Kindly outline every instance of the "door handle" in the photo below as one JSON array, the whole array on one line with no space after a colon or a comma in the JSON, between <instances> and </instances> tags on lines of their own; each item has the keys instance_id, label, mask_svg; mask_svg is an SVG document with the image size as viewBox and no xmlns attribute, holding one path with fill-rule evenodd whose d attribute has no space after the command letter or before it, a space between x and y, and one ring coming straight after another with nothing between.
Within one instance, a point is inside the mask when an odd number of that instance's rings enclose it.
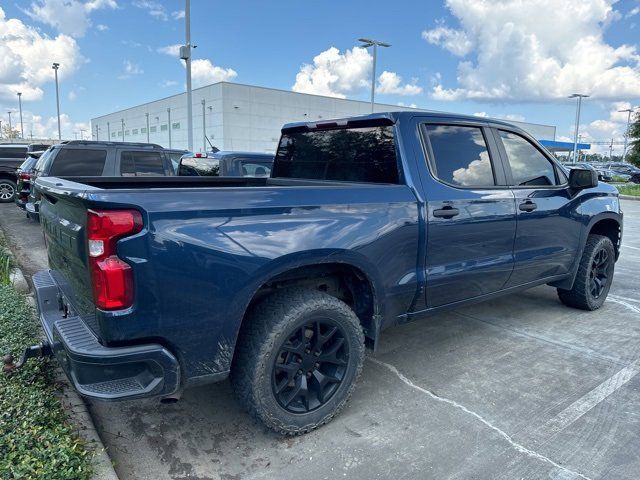
<instances>
[{"instance_id":1,"label":"door handle","mask_svg":"<svg viewBox=\"0 0 640 480\"><path fill-rule=\"evenodd\" d=\"M519 205L519 209L522 211L529 212L533 211L537 208L537 204L529 200L527 200Z\"/></svg>"},{"instance_id":2,"label":"door handle","mask_svg":"<svg viewBox=\"0 0 640 480\"><path fill-rule=\"evenodd\" d=\"M447 205L439 209L435 209L433 212L433 216L448 219L452 218L455 216L459 215L459 211L458 209L448 205Z\"/></svg>"}]
</instances>

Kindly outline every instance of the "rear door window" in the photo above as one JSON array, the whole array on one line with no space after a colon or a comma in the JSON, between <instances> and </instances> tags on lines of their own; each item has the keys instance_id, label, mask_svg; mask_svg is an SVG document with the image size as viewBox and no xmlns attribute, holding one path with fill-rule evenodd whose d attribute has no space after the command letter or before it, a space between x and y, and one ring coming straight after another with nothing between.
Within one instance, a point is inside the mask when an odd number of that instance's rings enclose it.
<instances>
[{"instance_id":1,"label":"rear door window","mask_svg":"<svg viewBox=\"0 0 640 480\"><path fill-rule=\"evenodd\" d=\"M123 151L121 155L120 168L120 176L165 176L165 171L163 157L161 152L153 151L148 152L134 151Z\"/></svg>"},{"instance_id":2,"label":"rear door window","mask_svg":"<svg viewBox=\"0 0 640 480\"><path fill-rule=\"evenodd\" d=\"M472 126L424 124L423 128L429 141L433 155L431 166L433 175L443 182L454 186L465 187L481 187L494 186L496 182L493 167L485 139L481 127Z\"/></svg>"},{"instance_id":3,"label":"rear door window","mask_svg":"<svg viewBox=\"0 0 640 480\"><path fill-rule=\"evenodd\" d=\"M0 146L0 158L13 159L25 159L27 151L27 147L4 147Z\"/></svg>"},{"instance_id":4,"label":"rear door window","mask_svg":"<svg viewBox=\"0 0 640 480\"><path fill-rule=\"evenodd\" d=\"M377 183L399 183L399 171L396 156L394 130L392 126L376 126L372 127L304 131L283 133L277 151L273 167L273 177L284 178L315 179Z\"/></svg>"},{"instance_id":5,"label":"rear door window","mask_svg":"<svg viewBox=\"0 0 640 480\"><path fill-rule=\"evenodd\" d=\"M106 150L63 148L58 152L48 173L51 176L101 176L103 172L107 154Z\"/></svg>"},{"instance_id":6,"label":"rear door window","mask_svg":"<svg viewBox=\"0 0 640 480\"><path fill-rule=\"evenodd\" d=\"M513 186L552 186L557 184L556 175L556 170L552 162L539 150L531 143L523 137L514 133L501 130L498 132L506 152L513 179Z\"/></svg>"}]
</instances>

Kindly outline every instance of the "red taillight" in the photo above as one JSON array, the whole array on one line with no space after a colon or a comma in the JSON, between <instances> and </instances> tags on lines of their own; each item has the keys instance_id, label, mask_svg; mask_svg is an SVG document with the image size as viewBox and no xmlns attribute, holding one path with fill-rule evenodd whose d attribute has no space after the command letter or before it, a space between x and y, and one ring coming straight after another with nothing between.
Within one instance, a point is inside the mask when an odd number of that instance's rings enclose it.
<instances>
[{"instance_id":1,"label":"red taillight","mask_svg":"<svg viewBox=\"0 0 640 480\"><path fill-rule=\"evenodd\" d=\"M20 179L25 180L30 180L31 178L31 174L27 173L20 173L19 176Z\"/></svg>"},{"instance_id":2,"label":"red taillight","mask_svg":"<svg viewBox=\"0 0 640 480\"><path fill-rule=\"evenodd\" d=\"M112 310L130 307L133 303L133 276L131 268L127 263L117 257L116 246L118 240L122 238L139 232L142 228L142 216L137 210L87 210L87 242L94 300L97 307L106 310Z\"/></svg>"}]
</instances>

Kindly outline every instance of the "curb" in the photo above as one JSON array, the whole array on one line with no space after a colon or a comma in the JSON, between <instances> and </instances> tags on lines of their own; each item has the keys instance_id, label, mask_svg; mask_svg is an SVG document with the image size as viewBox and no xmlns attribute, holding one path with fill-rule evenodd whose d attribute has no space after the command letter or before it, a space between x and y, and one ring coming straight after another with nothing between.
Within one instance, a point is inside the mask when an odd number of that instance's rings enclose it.
<instances>
[{"instance_id":1,"label":"curb","mask_svg":"<svg viewBox=\"0 0 640 480\"><path fill-rule=\"evenodd\" d=\"M92 462L94 469L92 476L92 480L119 480L90 414L84 401L68 382L67 378L62 372L59 366L56 366L56 379L62 386L62 394L60 399L66 411L68 412L70 420L76 427L80 437L84 439L90 446L91 451L93 455ZM20 268L17 266L12 274L12 278L17 278L13 286L22 293L28 293L30 288ZM31 306L36 307L36 302L32 293L26 296L26 300ZM26 286L26 292L18 289L18 282L23 282Z\"/></svg>"},{"instance_id":2,"label":"curb","mask_svg":"<svg viewBox=\"0 0 640 480\"><path fill-rule=\"evenodd\" d=\"M621 195L619 195L619 198L622 199L627 200L640 201L640 196Z\"/></svg>"}]
</instances>

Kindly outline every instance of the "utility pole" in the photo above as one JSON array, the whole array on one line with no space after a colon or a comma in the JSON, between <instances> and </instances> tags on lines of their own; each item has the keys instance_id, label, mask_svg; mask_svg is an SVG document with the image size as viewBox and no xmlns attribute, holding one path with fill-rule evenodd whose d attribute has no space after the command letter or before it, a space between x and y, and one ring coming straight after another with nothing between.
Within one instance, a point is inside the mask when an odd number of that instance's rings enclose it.
<instances>
[{"instance_id":1,"label":"utility pole","mask_svg":"<svg viewBox=\"0 0 640 480\"><path fill-rule=\"evenodd\" d=\"M12 126L11 115L12 112L10 111L8 111L9 125L9 139L13 138Z\"/></svg>"},{"instance_id":2,"label":"utility pole","mask_svg":"<svg viewBox=\"0 0 640 480\"><path fill-rule=\"evenodd\" d=\"M612 161L612 156L613 144L614 140L612 137L611 141L610 146L609 160Z\"/></svg>"},{"instance_id":3,"label":"utility pole","mask_svg":"<svg viewBox=\"0 0 640 480\"><path fill-rule=\"evenodd\" d=\"M203 152L207 152L206 137L206 121L205 104L205 100L203 99L201 100L202 110L202 116L203 142Z\"/></svg>"},{"instance_id":4,"label":"utility pole","mask_svg":"<svg viewBox=\"0 0 640 480\"><path fill-rule=\"evenodd\" d=\"M20 121L20 124L21 138L24 138L23 123L22 109L21 100L22 93L21 92L17 92L18 99L19 103Z\"/></svg>"},{"instance_id":5,"label":"utility pole","mask_svg":"<svg viewBox=\"0 0 640 480\"><path fill-rule=\"evenodd\" d=\"M373 47L373 57L372 74L371 97L371 112L374 112L375 87L376 79L377 48L378 46L383 47L390 47L391 45L387 43L371 39L361 38L357 40L363 43L359 46L363 48Z\"/></svg>"},{"instance_id":6,"label":"utility pole","mask_svg":"<svg viewBox=\"0 0 640 480\"><path fill-rule=\"evenodd\" d=\"M192 152L193 150L193 128L192 95L191 61L191 51L190 16L190 0L185 0L185 45L180 47L180 58L185 61L186 71L186 82L187 104L187 118L188 150Z\"/></svg>"},{"instance_id":7,"label":"utility pole","mask_svg":"<svg viewBox=\"0 0 640 480\"><path fill-rule=\"evenodd\" d=\"M61 139L61 134L60 111L59 96L58 75L58 71L60 64L58 63L52 63L52 69L54 70L55 76L56 97L57 113L58 138L59 142Z\"/></svg>"},{"instance_id":8,"label":"utility pole","mask_svg":"<svg viewBox=\"0 0 640 480\"><path fill-rule=\"evenodd\" d=\"M171 150L172 146L171 129L171 112L170 108L167 108L168 118L168 127L169 143L169 147Z\"/></svg>"},{"instance_id":9,"label":"utility pole","mask_svg":"<svg viewBox=\"0 0 640 480\"><path fill-rule=\"evenodd\" d=\"M107 122L107 139L109 142L111 137L110 130L110 122Z\"/></svg>"},{"instance_id":10,"label":"utility pole","mask_svg":"<svg viewBox=\"0 0 640 480\"><path fill-rule=\"evenodd\" d=\"M149 113L147 113L145 114L146 118L146 129L147 143L150 143L149 122Z\"/></svg>"},{"instance_id":11,"label":"utility pole","mask_svg":"<svg viewBox=\"0 0 640 480\"><path fill-rule=\"evenodd\" d=\"M122 142L126 141L125 140L125 124L124 119L121 119L121 124L122 132L121 130L122 136Z\"/></svg>"},{"instance_id":12,"label":"utility pole","mask_svg":"<svg viewBox=\"0 0 640 480\"><path fill-rule=\"evenodd\" d=\"M576 162L578 138L579 124L580 120L581 104L582 98L586 98L590 96L589 95L574 93L567 98L577 98L576 118L575 127L574 138L573 161Z\"/></svg>"},{"instance_id":13,"label":"utility pole","mask_svg":"<svg viewBox=\"0 0 640 480\"><path fill-rule=\"evenodd\" d=\"M617 111L623 113L624 112L628 113L627 125L626 128L624 136L624 145L623 149L622 162L625 162L627 150L629 134L630 123L631 117L631 112L632 114L634 110L633 108L630 108L621 110Z\"/></svg>"}]
</instances>

